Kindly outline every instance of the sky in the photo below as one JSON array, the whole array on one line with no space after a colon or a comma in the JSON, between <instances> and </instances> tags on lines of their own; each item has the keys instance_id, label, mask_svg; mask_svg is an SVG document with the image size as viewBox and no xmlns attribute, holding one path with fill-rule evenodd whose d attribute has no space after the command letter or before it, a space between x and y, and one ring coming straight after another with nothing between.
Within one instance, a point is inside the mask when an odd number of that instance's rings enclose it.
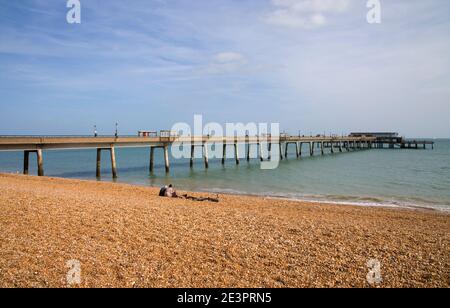
<instances>
[{"instance_id":1,"label":"sky","mask_svg":"<svg viewBox=\"0 0 450 308\"><path fill-rule=\"evenodd\" d=\"M0 135L17 134L91 134L96 124L100 134L112 134L117 121L120 134L136 134L138 130L154 130L169 129L177 122L193 123L194 114L202 114L205 122L232 123L280 123L281 129L292 134L342 134L354 131L394 131L410 137L450 137L450 0L381 0L381 24L368 24L367 19L367 0L119 0L81 0L81 24L68 24L66 0L0 0Z\"/></svg>"}]
</instances>

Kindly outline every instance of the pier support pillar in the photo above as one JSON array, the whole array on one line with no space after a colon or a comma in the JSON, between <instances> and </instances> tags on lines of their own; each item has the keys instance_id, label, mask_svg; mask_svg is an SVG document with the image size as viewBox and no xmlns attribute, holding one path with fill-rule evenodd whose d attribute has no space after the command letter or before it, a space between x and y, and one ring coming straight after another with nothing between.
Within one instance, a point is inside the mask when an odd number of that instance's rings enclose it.
<instances>
[{"instance_id":1,"label":"pier support pillar","mask_svg":"<svg viewBox=\"0 0 450 308\"><path fill-rule=\"evenodd\" d=\"M298 151L299 154L300 159L302 156L302 148L303 144L301 141L299 144L299 153Z\"/></svg>"},{"instance_id":2,"label":"pier support pillar","mask_svg":"<svg viewBox=\"0 0 450 308\"><path fill-rule=\"evenodd\" d=\"M204 162L206 170L207 169L209 168L209 162L208 149L208 145L206 142L203 146Z\"/></svg>"},{"instance_id":3,"label":"pier support pillar","mask_svg":"<svg viewBox=\"0 0 450 308\"><path fill-rule=\"evenodd\" d=\"M287 160L288 158L288 154L289 144L288 141L285 145L285 156Z\"/></svg>"},{"instance_id":4,"label":"pier support pillar","mask_svg":"<svg viewBox=\"0 0 450 308\"><path fill-rule=\"evenodd\" d=\"M283 155L282 144L280 140L279 146L280 160L283 160L284 159Z\"/></svg>"},{"instance_id":5,"label":"pier support pillar","mask_svg":"<svg viewBox=\"0 0 450 308\"><path fill-rule=\"evenodd\" d=\"M29 173L29 159L30 153L36 153L37 157L38 172L38 176L44 176L43 157L43 153L41 149L37 149L39 150L28 151L24 151L24 168L23 173L26 175L30 174Z\"/></svg>"},{"instance_id":6,"label":"pier support pillar","mask_svg":"<svg viewBox=\"0 0 450 308\"><path fill-rule=\"evenodd\" d=\"M331 153L334 154L335 153L334 148L334 142L331 142Z\"/></svg>"},{"instance_id":7,"label":"pier support pillar","mask_svg":"<svg viewBox=\"0 0 450 308\"><path fill-rule=\"evenodd\" d=\"M299 143L297 142L295 143L296 147L296 156L298 160L300 157L299 147Z\"/></svg>"},{"instance_id":8,"label":"pier support pillar","mask_svg":"<svg viewBox=\"0 0 450 308\"><path fill-rule=\"evenodd\" d=\"M263 162L264 162L264 157L263 148L261 143L258 143L257 147L258 147L260 161ZM268 156L270 157L270 149L269 152Z\"/></svg>"},{"instance_id":9,"label":"pier support pillar","mask_svg":"<svg viewBox=\"0 0 450 308\"><path fill-rule=\"evenodd\" d=\"M98 179L101 178L101 160L102 152L103 150L108 151L110 151L111 164L112 174L113 179L117 179L117 169L115 151L115 147L110 147L112 148L98 148L97 151L96 170L96 176Z\"/></svg>"},{"instance_id":10,"label":"pier support pillar","mask_svg":"<svg viewBox=\"0 0 450 308\"><path fill-rule=\"evenodd\" d=\"M222 165L225 165L227 153L227 145L225 140L223 141L222 150L223 150L222 155Z\"/></svg>"},{"instance_id":11,"label":"pier support pillar","mask_svg":"<svg viewBox=\"0 0 450 308\"><path fill-rule=\"evenodd\" d=\"M193 168L194 164L195 154L195 146L193 143L191 146L191 151L190 164L190 168Z\"/></svg>"},{"instance_id":12,"label":"pier support pillar","mask_svg":"<svg viewBox=\"0 0 450 308\"><path fill-rule=\"evenodd\" d=\"M96 177L99 178L101 177L101 155L102 149L97 149L97 153L96 166Z\"/></svg>"},{"instance_id":13,"label":"pier support pillar","mask_svg":"<svg viewBox=\"0 0 450 308\"><path fill-rule=\"evenodd\" d=\"M321 154L324 155L325 154L324 149L324 142L321 142Z\"/></svg>"},{"instance_id":14,"label":"pier support pillar","mask_svg":"<svg viewBox=\"0 0 450 308\"><path fill-rule=\"evenodd\" d=\"M236 161L236 165L239 165L240 163L239 156L239 152L238 143L235 143L234 146L235 157Z\"/></svg>"},{"instance_id":15,"label":"pier support pillar","mask_svg":"<svg viewBox=\"0 0 450 308\"><path fill-rule=\"evenodd\" d=\"M24 151L24 158L23 173L24 175L28 175L29 173L29 161L30 151Z\"/></svg>"},{"instance_id":16,"label":"pier support pillar","mask_svg":"<svg viewBox=\"0 0 450 308\"><path fill-rule=\"evenodd\" d=\"M170 172L170 168L169 153L169 149L168 145L165 145L164 148L164 155L165 165L165 169L166 173L169 173Z\"/></svg>"},{"instance_id":17,"label":"pier support pillar","mask_svg":"<svg viewBox=\"0 0 450 308\"><path fill-rule=\"evenodd\" d=\"M150 164L149 169L150 173L153 173L154 171L154 159L155 149L156 148L152 147L150 149Z\"/></svg>"},{"instance_id":18,"label":"pier support pillar","mask_svg":"<svg viewBox=\"0 0 450 308\"><path fill-rule=\"evenodd\" d=\"M310 142L310 155L311 157L314 156L314 142Z\"/></svg>"},{"instance_id":19,"label":"pier support pillar","mask_svg":"<svg viewBox=\"0 0 450 308\"><path fill-rule=\"evenodd\" d=\"M246 158L247 162L250 162L251 146L250 142L249 144L248 142L247 147Z\"/></svg>"},{"instance_id":20,"label":"pier support pillar","mask_svg":"<svg viewBox=\"0 0 450 308\"><path fill-rule=\"evenodd\" d=\"M342 153L343 151L342 147L342 143L343 142L339 141L339 152Z\"/></svg>"},{"instance_id":21,"label":"pier support pillar","mask_svg":"<svg viewBox=\"0 0 450 308\"><path fill-rule=\"evenodd\" d=\"M111 159L111 164L113 180L117 178L117 168L116 163L115 148L113 147L111 147L110 151Z\"/></svg>"},{"instance_id":22,"label":"pier support pillar","mask_svg":"<svg viewBox=\"0 0 450 308\"><path fill-rule=\"evenodd\" d=\"M38 169L38 176L44 176L43 158L43 156L42 151L43 150L39 149L35 152L37 153Z\"/></svg>"}]
</instances>

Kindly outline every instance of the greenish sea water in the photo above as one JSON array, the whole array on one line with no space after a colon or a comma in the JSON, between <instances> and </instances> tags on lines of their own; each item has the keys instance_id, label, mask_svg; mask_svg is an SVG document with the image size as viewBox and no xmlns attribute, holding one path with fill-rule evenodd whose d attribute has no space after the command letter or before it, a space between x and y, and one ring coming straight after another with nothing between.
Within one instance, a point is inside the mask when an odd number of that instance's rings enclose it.
<instances>
[{"instance_id":1,"label":"greenish sea water","mask_svg":"<svg viewBox=\"0 0 450 308\"><path fill-rule=\"evenodd\" d=\"M210 160L210 168L206 171L201 160L197 160L193 170L189 166L189 161L185 159L177 160L171 158L171 174L165 175L162 152L158 152L155 162L155 170L153 174L149 174L149 148L125 148L116 150L119 177L118 182L152 186L160 186L171 183L184 190L258 195L314 201L326 201L336 203L378 206L424 207L450 211L450 140L436 140L435 150L383 150L377 149L346 153L327 154L322 156L296 158L292 152L289 159L282 161L276 170L261 170L259 161L255 159L249 162L242 159L240 165L236 166L231 152L225 167L221 165L220 160ZM44 151L45 172L47 176L95 180L96 150L72 150L68 151ZM23 152L0 152L0 172L13 173L22 172ZM111 181L109 155L105 155L102 163L103 181ZM36 174L36 159L32 156L30 164L30 172Z\"/></svg>"}]
</instances>

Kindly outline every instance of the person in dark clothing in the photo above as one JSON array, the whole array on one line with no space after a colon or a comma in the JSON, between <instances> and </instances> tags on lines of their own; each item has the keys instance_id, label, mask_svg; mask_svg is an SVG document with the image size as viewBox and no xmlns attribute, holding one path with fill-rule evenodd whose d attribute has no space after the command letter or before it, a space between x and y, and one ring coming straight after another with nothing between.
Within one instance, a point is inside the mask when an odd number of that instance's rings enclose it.
<instances>
[{"instance_id":1,"label":"person in dark clothing","mask_svg":"<svg viewBox=\"0 0 450 308\"><path fill-rule=\"evenodd\" d=\"M166 196L166 192L168 188L168 186L165 186L161 188L159 195L160 197L164 197Z\"/></svg>"}]
</instances>

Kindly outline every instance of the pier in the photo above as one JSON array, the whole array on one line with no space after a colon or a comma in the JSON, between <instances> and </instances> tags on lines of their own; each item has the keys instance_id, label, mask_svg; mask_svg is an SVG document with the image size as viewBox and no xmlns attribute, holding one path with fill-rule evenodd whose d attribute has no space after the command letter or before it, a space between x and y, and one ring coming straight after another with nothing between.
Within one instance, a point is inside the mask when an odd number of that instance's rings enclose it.
<instances>
[{"instance_id":1,"label":"pier","mask_svg":"<svg viewBox=\"0 0 450 308\"><path fill-rule=\"evenodd\" d=\"M387 148L390 149L427 149L427 145L434 149L434 141L428 140L408 139L399 135L399 133L389 132L381 132L371 133L363 132L365 133L358 132L360 133L351 133L350 136L355 137L361 137L363 136L376 138L375 145L376 148L381 149Z\"/></svg>"},{"instance_id":2,"label":"pier","mask_svg":"<svg viewBox=\"0 0 450 308\"><path fill-rule=\"evenodd\" d=\"M230 145L234 150L234 160L237 166L241 163L240 159L239 146L244 144L246 151L244 157L247 161L251 160L251 148L257 147L257 157L260 161L271 160L273 148L278 146L279 160L288 159L290 146L295 148L295 155L297 159L302 159L304 148L308 149L310 157L317 154L325 155L325 150L329 149L332 154L346 152L380 148L386 143L378 137L369 134L338 137L316 136L316 137L281 135L276 137L268 136L217 137L211 136L201 136L183 137L175 136L167 131L161 131L160 135L140 133L138 137L133 136L125 137L96 137L86 136L66 137L44 136L36 137L14 136L0 137L0 151L24 151L24 157L23 174L29 174L29 160L30 154L37 154L38 176L44 176L44 150L97 149L96 168L96 177L101 178L101 160L103 152L107 152L111 158L111 169L113 178L117 178L116 148L145 147L150 148L149 167L150 173L154 172L156 150L162 150L164 154L164 162L166 174L170 172L170 166L169 147L175 144L183 147L190 146L190 166L194 167L195 148L199 146L202 150L202 158L204 162L205 168L209 168L209 145L223 146L222 164L225 165L227 158L227 149ZM404 141L397 146L401 149L412 148L426 148L427 144L435 145L430 141ZM266 149L267 154L264 158L264 149Z\"/></svg>"}]
</instances>

